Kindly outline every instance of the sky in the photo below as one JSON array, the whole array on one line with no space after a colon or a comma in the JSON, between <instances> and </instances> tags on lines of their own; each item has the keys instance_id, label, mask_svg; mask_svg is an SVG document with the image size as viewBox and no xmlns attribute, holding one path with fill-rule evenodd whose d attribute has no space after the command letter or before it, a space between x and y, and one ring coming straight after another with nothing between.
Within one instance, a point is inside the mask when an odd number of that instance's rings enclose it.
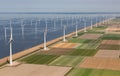
<instances>
[{"instance_id":1,"label":"sky","mask_svg":"<svg viewBox=\"0 0 120 76\"><path fill-rule=\"evenodd\" d=\"M120 0L0 0L0 12L120 12Z\"/></svg>"}]
</instances>

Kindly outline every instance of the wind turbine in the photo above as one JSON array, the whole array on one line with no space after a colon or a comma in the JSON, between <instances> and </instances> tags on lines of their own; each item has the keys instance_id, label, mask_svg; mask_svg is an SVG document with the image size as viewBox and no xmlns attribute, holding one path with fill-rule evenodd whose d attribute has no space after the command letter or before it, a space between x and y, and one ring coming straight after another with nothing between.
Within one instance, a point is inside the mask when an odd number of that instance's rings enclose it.
<instances>
[{"instance_id":1,"label":"wind turbine","mask_svg":"<svg viewBox=\"0 0 120 76\"><path fill-rule=\"evenodd\" d=\"M48 50L46 43L47 39L46 41L47 31L47 18L45 24L46 22L46 24L44 32L44 50Z\"/></svg>"},{"instance_id":2,"label":"wind turbine","mask_svg":"<svg viewBox=\"0 0 120 76\"><path fill-rule=\"evenodd\" d=\"M102 24L104 24L105 20L104 16L102 16L103 22L102 20Z\"/></svg>"},{"instance_id":3,"label":"wind turbine","mask_svg":"<svg viewBox=\"0 0 120 76\"><path fill-rule=\"evenodd\" d=\"M35 36L37 36L37 21L36 19L35 28Z\"/></svg>"},{"instance_id":4,"label":"wind turbine","mask_svg":"<svg viewBox=\"0 0 120 76\"><path fill-rule=\"evenodd\" d=\"M84 17L84 32L87 32L86 29L87 31L86 26L86 21Z\"/></svg>"},{"instance_id":5,"label":"wind turbine","mask_svg":"<svg viewBox=\"0 0 120 76\"><path fill-rule=\"evenodd\" d=\"M66 39L66 26L64 24L63 29L63 40L65 43Z\"/></svg>"},{"instance_id":6,"label":"wind turbine","mask_svg":"<svg viewBox=\"0 0 120 76\"><path fill-rule=\"evenodd\" d=\"M102 25L102 17L100 15L99 21L99 25Z\"/></svg>"},{"instance_id":7,"label":"wind turbine","mask_svg":"<svg viewBox=\"0 0 120 76\"><path fill-rule=\"evenodd\" d=\"M56 29L56 22L54 18L54 32Z\"/></svg>"},{"instance_id":8,"label":"wind turbine","mask_svg":"<svg viewBox=\"0 0 120 76\"><path fill-rule=\"evenodd\" d=\"M68 18L66 16L67 26L69 26L68 22Z\"/></svg>"},{"instance_id":9,"label":"wind turbine","mask_svg":"<svg viewBox=\"0 0 120 76\"><path fill-rule=\"evenodd\" d=\"M5 29L4 33L5 41L6 43L7 37L7 28L5 26L4 30Z\"/></svg>"},{"instance_id":10,"label":"wind turbine","mask_svg":"<svg viewBox=\"0 0 120 76\"><path fill-rule=\"evenodd\" d=\"M93 25L92 16L91 19L91 31L93 29Z\"/></svg>"},{"instance_id":11,"label":"wind turbine","mask_svg":"<svg viewBox=\"0 0 120 76\"><path fill-rule=\"evenodd\" d=\"M98 20L96 16L96 27L98 27Z\"/></svg>"},{"instance_id":12,"label":"wind turbine","mask_svg":"<svg viewBox=\"0 0 120 76\"><path fill-rule=\"evenodd\" d=\"M78 27L77 16L76 19L76 38L78 35Z\"/></svg>"},{"instance_id":13,"label":"wind turbine","mask_svg":"<svg viewBox=\"0 0 120 76\"><path fill-rule=\"evenodd\" d=\"M12 54L12 48L13 36L13 29L12 31L11 20L10 23L10 27L11 25L10 30L10 41L9 39L10 47L10 65L13 65Z\"/></svg>"},{"instance_id":14,"label":"wind turbine","mask_svg":"<svg viewBox=\"0 0 120 76\"><path fill-rule=\"evenodd\" d=\"M74 25L74 17L72 17L72 25Z\"/></svg>"},{"instance_id":15,"label":"wind turbine","mask_svg":"<svg viewBox=\"0 0 120 76\"><path fill-rule=\"evenodd\" d=\"M62 26L63 23L63 19L61 17L61 28L63 25Z\"/></svg>"},{"instance_id":16,"label":"wind turbine","mask_svg":"<svg viewBox=\"0 0 120 76\"><path fill-rule=\"evenodd\" d=\"M21 25L22 37L24 40L24 27L23 20L21 20Z\"/></svg>"}]
</instances>

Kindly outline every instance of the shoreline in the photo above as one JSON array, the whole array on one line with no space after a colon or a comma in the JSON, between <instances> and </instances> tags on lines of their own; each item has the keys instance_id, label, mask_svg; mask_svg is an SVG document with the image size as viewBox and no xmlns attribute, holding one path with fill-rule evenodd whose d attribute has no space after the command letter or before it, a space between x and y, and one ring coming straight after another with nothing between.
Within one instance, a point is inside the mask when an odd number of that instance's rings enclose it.
<instances>
[{"instance_id":1,"label":"shoreline","mask_svg":"<svg viewBox=\"0 0 120 76\"><path fill-rule=\"evenodd\" d=\"M43 48L43 44L45 44L43 43L41 44L40 44L36 46L30 48L19 52L14 54L13 55L13 60L15 60L25 56L32 53L37 51ZM56 38L47 42L47 46L49 46L53 44L62 40L63 38L63 36ZM6 63L9 59L9 56L5 57L4 57L0 59L0 65L2 65ZM75 30L74 32L72 32L66 35L66 38L73 36L75 34L76 34ZM96 28L96 25L100 26L98 25L104 22L102 21L103 22L99 22L93 25L92 24L93 28L95 26ZM84 28L80 29L79 28L78 32L84 31ZM91 28L91 26L92 25L89 26L86 28L87 30ZM104 20L105 23L107 20Z\"/></svg>"}]
</instances>

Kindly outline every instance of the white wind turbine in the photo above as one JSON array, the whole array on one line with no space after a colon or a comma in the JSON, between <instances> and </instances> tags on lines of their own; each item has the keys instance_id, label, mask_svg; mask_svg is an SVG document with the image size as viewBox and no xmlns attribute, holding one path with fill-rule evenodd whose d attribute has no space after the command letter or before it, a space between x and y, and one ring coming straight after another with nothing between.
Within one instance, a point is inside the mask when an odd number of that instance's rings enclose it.
<instances>
[{"instance_id":1,"label":"white wind turbine","mask_svg":"<svg viewBox=\"0 0 120 76\"><path fill-rule=\"evenodd\" d=\"M68 20L67 16L66 18L67 26L69 26Z\"/></svg>"},{"instance_id":2,"label":"white wind turbine","mask_svg":"<svg viewBox=\"0 0 120 76\"><path fill-rule=\"evenodd\" d=\"M21 25L22 37L24 40L24 26L23 21L25 20L21 20Z\"/></svg>"},{"instance_id":3,"label":"white wind turbine","mask_svg":"<svg viewBox=\"0 0 120 76\"><path fill-rule=\"evenodd\" d=\"M46 24L44 32L44 50L48 50L46 42L47 42L47 37L46 39L47 33L47 18L45 21Z\"/></svg>"},{"instance_id":4,"label":"white wind turbine","mask_svg":"<svg viewBox=\"0 0 120 76\"><path fill-rule=\"evenodd\" d=\"M4 32L4 36L5 40L6 43L7 37L7 28L5 26L4 30L5 28Z\"/></svg>"},{"instance_id":5,"label":"white wind turbine","mask_svg":"<svg viewBox=\"0 0 120 76\"><path fill-rule=\"evenodd\" d=\"M61 27L63 27L63 24L62 26L63 22L63 18L61 18Z\"/></svg>"},{"instance_id":6,"label":"white wind turbine","mask_svg":"<svg viewBox=\"0 0 120 76\"><path fill-rule=\"evenodd\" d=\"M37 25L37 21L36 19L35 28L35 36L37 36L37 30L38 32Z\"/></svg>"},{"instance_id":7,"label":"white wind turbine","mask_svg":"<svg viewBox=\"0 0 120 76\"><path fill-rule=\"evenodd\" d=\"M78 35L78 27L77 16L76 19L76 38Z\"/></svg>"},{"instance_id":8,"label":"white wind turbine","mask_svg":"<svg viewBox=\"0 0 120 76\"><path fill-rule=\"evenodd\" d=\"M11 24L11 19L10 21L10 41L9 39L10 47L10 65L13 65L12 52L12 48L13 36L13 32Z\"/></svg>"},{"instance_id":9,"label":"white wind turbine","mask_svg":"<svg viewBox=\"0 0 120 76\"><path fill-rule=\"evenodd\" d=\"M102 22L103 25L105 20L104 17L105 16L102 16L103 21Z\"/></svg>"},{"instance_id":10,"label":"white wind turbine","mask_svg":"<svg viewBox=\"0 0 120 76\"><path fill-rule=\"evenodd\" d=\"M63 40L65 43L66 39L66 26L64 24L63 29Z\"/></svg>"},{"instance_id":11,"label":"white wind turbine","mask_svg":"<svg viewBox=\"0 0 120 76\"><path fill-rule=\"evenodd\" d=\"M86 25L86 21L84 17L84 32L87 32Z\"/></svg>"},{"instance_id":12,"label":"white wind turbine","mask_svg":"<svg viewBox=\"0 0 120 76\"><path fill-rule=\"evenodd\" d=\"M91 19L91 31L93 29L93 25L92 16Z\"/></svg>"},{"instance_id":13,"label":"white wind turbine","mask_svg":"<svg viewBox=\"0 0 120 76\"><path fill-rule=\"evenodd\" d=\"M56 29L56 19L54 19L54 32Z\"/></svg>"},{"instance_id":14,"label":"white wind turbine","mask_svg":"<svg viewBox=\"0 0 120 76\"><path fill-rule=\"evenodd\" d=\"M96 27L98 27L98 20L96 16Z\"/></svg>"}]
</instances>

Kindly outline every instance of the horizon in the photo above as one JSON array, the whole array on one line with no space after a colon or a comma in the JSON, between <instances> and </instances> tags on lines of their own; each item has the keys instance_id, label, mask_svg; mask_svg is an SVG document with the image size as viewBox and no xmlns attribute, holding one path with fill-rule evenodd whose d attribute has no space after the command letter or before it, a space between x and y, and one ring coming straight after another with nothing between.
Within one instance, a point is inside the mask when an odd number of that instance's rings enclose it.
<instances>
[{"instance_id":1,"label":"horizon","mask_svg":"<svg viewBox=\"0 0 120 76\"><path fill-rule=\"evenodd\" d=\"M41 12L35 11L37 12L0 12L0 14L120 14L120 12L63 12L65 11L57 12Z\"/></svg>"}]
</instances>

